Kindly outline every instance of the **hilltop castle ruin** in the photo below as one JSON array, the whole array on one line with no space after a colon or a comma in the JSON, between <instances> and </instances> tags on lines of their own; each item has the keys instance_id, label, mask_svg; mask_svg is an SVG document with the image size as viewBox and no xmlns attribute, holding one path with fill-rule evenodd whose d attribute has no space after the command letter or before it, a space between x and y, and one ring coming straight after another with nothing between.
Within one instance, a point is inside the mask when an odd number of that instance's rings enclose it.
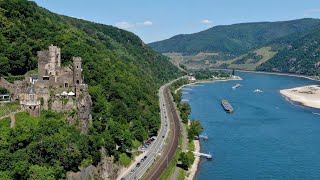
<instances>
[{"instance_id":1,"label":"hilltop castle ruin","mask_svg":"<svg viewBox=\"0 0 320 180\"><path fill-rule=\"evenodd\" d=\"M14 81L14 83L10 83L3 78L0 79L0 87L3 87L9 90L15 100L19 100L22 109L28 112L31 116L36 117L40 116L41 110L52 110L58 112L68 112L74 110L78 112L78 119L89 119L91 106L91 99L87 91L89 87L83 83L82 66L82 59L79 57L72 57L73 64L68 66L62 67L61 64L61 49L56 46L51 45L48 50L39 51L37 55L38 61L38 74L26 75L25 76L24 80Z\"/></svg>"}]
</instances>

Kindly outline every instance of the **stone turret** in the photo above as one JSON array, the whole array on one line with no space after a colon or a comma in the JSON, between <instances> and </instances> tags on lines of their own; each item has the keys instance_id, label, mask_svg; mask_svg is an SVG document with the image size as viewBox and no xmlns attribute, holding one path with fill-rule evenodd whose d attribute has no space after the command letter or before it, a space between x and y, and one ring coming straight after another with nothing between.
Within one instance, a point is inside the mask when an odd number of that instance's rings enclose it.
<instances>
[{"instance_id":1,"label":"stone turret","mask_svg":"<svg viewBox=\"0 0 320 180\"><path fill-rule=\"evenodd\" d=\"M73 57L73 73L74 85L81 85L82 83L82 59L79 57Z\"/></svg>"},{"instance_id":2,"label":"stone turret","mask_svg":"<svg viewBox=\"0 0 320 180\"><path fill-rule=\"evenodd\" d=\"M33 86L29 87L28 87L26 92L23 97L20 101L21 108L28 112L32 117L39 117L40 115L40 104L41 104L39 100L35 90Z\"/></svg>"},{"instance_id":3,"label":"stone turret","mask_svg":"<svg viewBox=\"0 0 320 180\"><path fill-rule=\"evenodd\" d=\"M56 68L60 68L61 66L61 49L56 46L50 45L49 48L49 55L50 61L54 66Z\"/></svg>"},{"instance_id":4,"label":"stone turret","mask_svg":"<svg viewBox=\"0 0 320 180\"><path fill-rule=\"evenodd\" d=\"M56 46L51 45L50 47L49 45L49 50L41 51L39 51L37 55L38 57L38 70L39 80L42 81L49 80L49 77L52 76L56 76L59 68L61 67L61 49Z\"/></svg>"}]
</instances>

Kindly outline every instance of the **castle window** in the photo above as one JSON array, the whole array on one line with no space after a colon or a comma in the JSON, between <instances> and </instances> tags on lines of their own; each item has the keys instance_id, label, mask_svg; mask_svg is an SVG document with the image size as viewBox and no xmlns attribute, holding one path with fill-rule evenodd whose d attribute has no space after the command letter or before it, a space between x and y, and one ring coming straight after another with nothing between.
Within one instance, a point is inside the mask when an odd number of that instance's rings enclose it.
<instances>
[{"instance_id":1,"label":"castle window","mask_svg":"<svg viewBox=\"0 0 320 180\"><path fill-rule=\"evenodd\" d=\"M77 80L76 83L79 84L79 80Z\"/></svg>"},{"instance_id":2,"label":"castle window","mask_svg":"<svg viewBox=\"0 0 320 180\"><path fill-rule=\"evenodd\" d=\"M33 101L34 101L34 95L30 95L30 100Z\"/></svg>"},{"instance_id":3,"label":"castle window","mask_svg":"<svg viewBox=\"0 0 320 180\"><path fill-rule=\"evenodd\" d=\"M76 76L78 77L79 75L77 72Z\"/></svg>"},{"instance_id":4,"label":"castle window","mask_svg":"<svg viewBox=\"0 0 320 180\"><path fill-rule=\"evenodd\" d=\"M77 69L79 69L79 66L77 66Z\"/></svg>"},{"instance_id":5,"label":"castle window","mask_svg":"<svg viewBox=\"0 0 320 180\"><path fill-rule=\"evenodd\" d=\"M68 88L68 83L65 83L65 88Z\"/></svg>"},{"instance_id":6,"label":"castle window","mask_svg":"<svg viewBox=\"0 0 320 180\"><path fill-rule=\"evenodd\" d=\"M49 80L49 77L46 76L46 78L44 75L43 80Z\"/></svg>"}]
</instances>

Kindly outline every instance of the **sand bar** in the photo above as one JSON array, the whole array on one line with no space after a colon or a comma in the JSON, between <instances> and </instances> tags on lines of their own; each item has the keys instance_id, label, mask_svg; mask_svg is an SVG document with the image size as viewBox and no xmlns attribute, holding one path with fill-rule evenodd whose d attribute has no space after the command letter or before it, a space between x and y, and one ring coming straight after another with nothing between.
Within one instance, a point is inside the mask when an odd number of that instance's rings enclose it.
<instances>
[{"instance_id":1,"label":"sand bar","mask_svg":"<svg viewBox=\"0 0 320 180\"><path fill-rule=\"evenodd\" d=\"M290 99L291 101L298 102L304 105L309 107L316 108L320 109L320 86L318 85L309 85L311 86L306 86L289 89L280 90L280 93Z\"/></svg>"}]
</instances>

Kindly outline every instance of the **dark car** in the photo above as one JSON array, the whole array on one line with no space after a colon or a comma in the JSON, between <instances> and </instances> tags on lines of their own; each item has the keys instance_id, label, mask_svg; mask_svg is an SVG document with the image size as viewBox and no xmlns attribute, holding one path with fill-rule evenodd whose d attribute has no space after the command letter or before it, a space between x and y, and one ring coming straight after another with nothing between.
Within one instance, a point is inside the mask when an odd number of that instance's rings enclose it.
<instances>
[{"instance_id":1,"label":"dark car","mask_svg":"<svg viewBox=\"0 0 320 180\"><path fill-rule=\"evenodd\" d=\"M137 163L136 167L140 167L141 163Z\"/></svg>"},{"instance_id":2,"label":"dark car","mask_svg":"<svg viewBox=\"0 0 320 180\"><path fill-rule=\"evenodd\" d=\"M144 156L143 160L144 158L144 160L147 159L147 156Z\"/></svg>"}]
</instances>

